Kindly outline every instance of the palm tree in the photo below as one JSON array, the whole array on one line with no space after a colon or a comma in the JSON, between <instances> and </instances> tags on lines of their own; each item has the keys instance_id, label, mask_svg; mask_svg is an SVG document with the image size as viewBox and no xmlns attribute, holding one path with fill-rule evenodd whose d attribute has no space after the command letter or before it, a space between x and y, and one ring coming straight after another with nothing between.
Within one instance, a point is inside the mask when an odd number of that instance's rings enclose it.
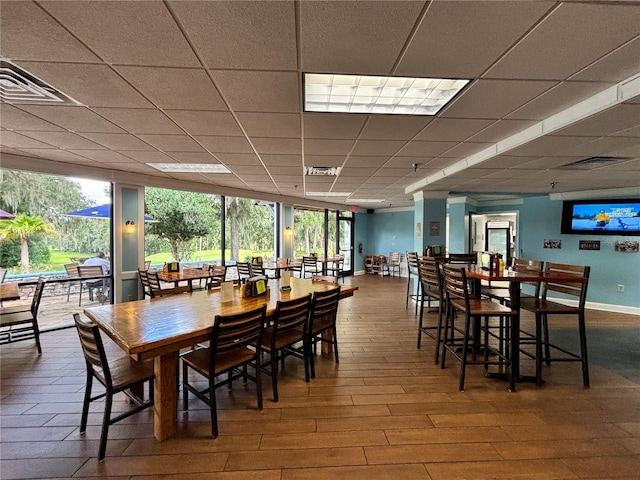
<instances>
[{"instance_id":1,"label":"palm tree","mask_svg":"<svg viewBox=\"0 0 640 480\"><path fill-rule=\"evenodd\" d=\"M30 269L28 241L31 236L38 234L43 234L57 238L60 236L52 224L45 222L40 215L29 216L24 214L17 214L15 220L0 220L0 239L3 241L10 241L19 238L21 245L21 265L22 273L29 273Z\"/></svg>"}]
</instances>

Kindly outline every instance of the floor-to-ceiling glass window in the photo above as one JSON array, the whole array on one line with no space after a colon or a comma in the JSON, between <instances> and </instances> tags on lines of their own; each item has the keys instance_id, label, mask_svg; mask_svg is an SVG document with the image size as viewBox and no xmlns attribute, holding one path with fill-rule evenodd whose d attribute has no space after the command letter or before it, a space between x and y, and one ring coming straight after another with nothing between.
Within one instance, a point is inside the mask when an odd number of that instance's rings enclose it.
<instances>
[{"instance_id":1,"label":"floor-to-ceiling glass window","mask_svg":"<svg viewBox=\"0 0 640 480\"><path fill-rule=\"evenodd\" d=\"M276 258L276 209L274 203L239 197L224 196L225 212L225 258L228 263L251 261L252 257L261 257L265 262Z\"/></svg>"},{"instance_id":2,"label":"floor-to-ceiling glass window","mask_svg":"<svg viewBox=\"0 0 640 480\"><path fill-rule=\"evenodd\" d=\"M353 272L353 249L354 227L352 213L349 211L341 211L337 217L337 254L344 256L343 275L351 275Z\"/></svg>"},{"instance_id":3,"label":"floor-to-ceiling glass window","mask_svg":"<svg viewBox=\"0 0 640 480\"><path fill-rule=\"evenodd\" d=\"M190 262L221 262L221 197L217 195L158 188L146 188L145 193L145 213L153 220L145 222L145 260L150 261L152 265L162 265L167 261Z\"/></svg>"}]
</instances>

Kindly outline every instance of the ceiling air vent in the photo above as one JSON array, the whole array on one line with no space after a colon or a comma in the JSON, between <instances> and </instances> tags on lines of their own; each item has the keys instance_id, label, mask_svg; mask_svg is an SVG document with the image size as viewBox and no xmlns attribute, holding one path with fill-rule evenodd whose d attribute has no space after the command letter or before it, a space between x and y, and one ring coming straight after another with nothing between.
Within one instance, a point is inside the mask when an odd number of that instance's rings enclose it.
<instances>
[{"instance_id":1,"label":"ceiling air vent","mask_svg":"<svg viewBox=\"0 0 640 480\"><path fill-rule=\"evenodd\" d=\"M629 157L601 156L595 156L587 158L559 167L565 169L578 169L589 170L603 167L612 165L629 160L631 158Z\"/></svg>"},{"instance_id":2,"label":"ceiling air vent","mask_svg":"<svg viewBox=\"0 0 640 480\"><path fill-rule=\"evenodd\" d=\"M0 100L7 103L14 104L30 104L34 103L43 104L77 104L79 103L43 82L20 68L6 61L0 61Z\"/></svg>"},{"instance_id":3,"label":"ceiling air vent","mask_svg":"<svg viewBox=\"0 0 640 480\"><path fill-rule=\"evenodd\" d=\"M305 167L305 175L310 176L338 176L340 172L342 167Z\"/></svg>"}]
</instances>

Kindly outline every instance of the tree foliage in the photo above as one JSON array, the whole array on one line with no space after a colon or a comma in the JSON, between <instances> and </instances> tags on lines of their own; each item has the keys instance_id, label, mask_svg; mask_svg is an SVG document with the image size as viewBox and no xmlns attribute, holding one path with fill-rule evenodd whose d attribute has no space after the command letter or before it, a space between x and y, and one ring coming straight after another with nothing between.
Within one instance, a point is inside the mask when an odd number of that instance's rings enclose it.
<instances>
[{"instance_id":1,"label":"tree foliage","mask_svg":"<svg viewBox=\"0 0 640 480\"><path fill-rule=\"evenodd\" d=\"M147 224L147 233L153 235L167 243L175 261L190 260L191 240L206 235L218 225L219 231L219 222L220 206L211 196L203 194L183 191L154 188L148 188L145 193L146 211L155 221Z\"/></svg>"},{"instance_id":2,"label":"tree foliage","mask_svg":"<svg viewBox=\"0 0 640 480\"><path fill-rule=\"evenodd\" d=\"M0 237L4 241L19 240L21 249L21 265L22 273L30 273L29 245L28 242L31 237L40 234L57 238L59 235L52 224L44 221L39 215L30 216L23 214L17 214L15 219L11 220L0 220Z\"/></svg>"}]
</instances>

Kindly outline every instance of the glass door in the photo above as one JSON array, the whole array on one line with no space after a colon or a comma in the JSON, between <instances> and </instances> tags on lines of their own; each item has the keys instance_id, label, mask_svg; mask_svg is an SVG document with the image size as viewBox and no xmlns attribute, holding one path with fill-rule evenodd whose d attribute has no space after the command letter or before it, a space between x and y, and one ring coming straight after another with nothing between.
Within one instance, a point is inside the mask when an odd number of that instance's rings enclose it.
<instances>
[{"instance_id":1,"label":"glass door","mask_svg":"<svg viewBox=\"0 0 640 480\"><path fill-rule=\"evenodd\" d=\"M354 234L353 217L351 216L351 212L340 212L337 218L338 223L337 234L337 252L344 256L343 275L353 275L353 253L354 249L353 242Z\"/></svg>"}]
</instances>

